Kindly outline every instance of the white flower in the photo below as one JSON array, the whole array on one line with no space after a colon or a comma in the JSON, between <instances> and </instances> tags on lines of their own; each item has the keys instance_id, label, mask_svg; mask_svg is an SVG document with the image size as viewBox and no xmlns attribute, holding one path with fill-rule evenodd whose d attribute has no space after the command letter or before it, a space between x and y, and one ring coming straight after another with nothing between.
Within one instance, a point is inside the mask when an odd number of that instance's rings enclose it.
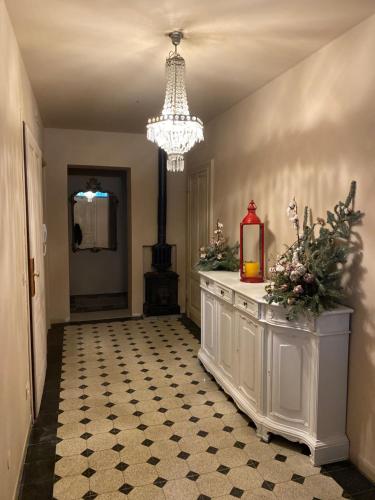
<instances>
[{"instance_id":1,"label":"white flower","mask_svg":"<svg viewBox=\"0 0 375 500\"><path fill-rule=\"evenodd\" d=\"M277 264L276 267L276 272L281 273L285 271L285 267L283 265L279 264Z\"/></svg>"},{"instance_id":2,"label":"white flower","mask_svg":"<svg viewBox=\"0 0 375 500\"><path fill-rule=\"evenodd\" d=\"M222 260L223 257L221 253L220 252L217 256L217 260Z\"/></svg>"},{"instance_id":3,"label":"white flower","mask_svg":"<svg viewBox=\"0 0 375 500\"><path fill-rule=\"evenodd\" d=\"M270 273L272 274L276 272L276 268L274 267L270 267L269 270Z\"/></svg>"},{"instance_id":4,"label":"white flower","mask_svg":"<svg viewBox=\"0 0 375 500\"><path fill-rule=\"evenodd\" d=\"M201 260L202 259L206 258L206 253L201 253L200 256Z\"/></svg>"},{"instance_id":5,"label":"white flower","mask_svg":"<svg viewBox=\"0 0 375 500\"><path fill-rule=\"evenodd\" d=\"M223 223L219 222L218 221L217 225L219 229L222 229L223 227Z\"/></svg>"},{"instance_id":6,"label":"white flower","mask_svg":"<svg viewBox=\"0 0 375 500\"><path fill-rule=\"evenodd\" d=\"M296 206L295 200L291 200L288 205L288 207L290 210L294 210Z\"/></svg>"}]
</instances>

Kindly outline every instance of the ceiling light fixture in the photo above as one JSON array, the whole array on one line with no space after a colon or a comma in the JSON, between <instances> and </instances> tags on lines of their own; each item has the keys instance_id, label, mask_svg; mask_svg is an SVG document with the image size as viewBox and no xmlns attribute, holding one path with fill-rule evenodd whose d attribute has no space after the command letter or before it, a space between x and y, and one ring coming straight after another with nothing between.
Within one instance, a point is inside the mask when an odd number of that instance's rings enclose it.
<instances>
[{"instance_id":1,"label":"ceiling light fixture","mask_svg":"<svg viewBox=\"0 0 375 500\"><path fill-rule=\"evenodd\" d=\"M166 92L164 104L161 114L148 120L147 129L147 138L151 141L155 143L167 153L167 170L175 172L180 172L184 170L184 154L190 150L197 142L203 141L203 122L197 117L190 115L186 93L185 76L185 61L177 51L177 47L183 37L183 33L179 31L175 31L169 34L175 48L174 52L171 52L166 60Z\"/></svg>"}]
</instances>

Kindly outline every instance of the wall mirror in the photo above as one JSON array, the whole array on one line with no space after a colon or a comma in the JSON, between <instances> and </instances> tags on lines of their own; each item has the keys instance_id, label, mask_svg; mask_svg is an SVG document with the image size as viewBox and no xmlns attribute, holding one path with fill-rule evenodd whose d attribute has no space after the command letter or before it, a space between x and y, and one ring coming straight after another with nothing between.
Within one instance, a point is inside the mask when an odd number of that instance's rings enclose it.
<instances>
[{"instance_id":1,"label":"wall mirror","mask_svg":"<svg viewBox=\"0 0 375 500\"><path fill-rule=\"evenodd\" d=\"M95 252L102 250L116 250L117 246L117 209L118 201L116 196L112 193L103 189L96 178L91 178L87 183L84 190L73 193L71 197L72 229L72 246L73 252L84 250L89 250Z\"/></svg>"}]
</instances>

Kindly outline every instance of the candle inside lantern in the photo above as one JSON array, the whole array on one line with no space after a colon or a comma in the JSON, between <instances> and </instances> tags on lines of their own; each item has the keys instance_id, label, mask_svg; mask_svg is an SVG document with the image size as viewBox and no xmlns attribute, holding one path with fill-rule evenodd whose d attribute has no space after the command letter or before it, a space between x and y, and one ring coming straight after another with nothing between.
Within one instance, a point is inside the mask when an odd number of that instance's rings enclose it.
<instances>
[{"instance_id":1,"label":"candle inside lantern","mask_svg":"<svg viewBox=\"0 0 375 500\"><path fill-rule=\"evenodd\" d=\"M244 263L244 271L245 277L250 278L254 278L259 276L259 262L250 261Z\"/></svg>"}]
</instances>

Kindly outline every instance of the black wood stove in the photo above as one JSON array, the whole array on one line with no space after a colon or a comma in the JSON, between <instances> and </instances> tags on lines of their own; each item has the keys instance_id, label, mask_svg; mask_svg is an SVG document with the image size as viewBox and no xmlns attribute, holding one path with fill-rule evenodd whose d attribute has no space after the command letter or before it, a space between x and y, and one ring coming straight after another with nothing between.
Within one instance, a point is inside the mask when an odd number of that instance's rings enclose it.
<instances>
[{"instance_id":1,"label":"black wood stove","mask_svg":"<svg viewBox=\"0 0 375 500\"><path fill-rule=\"evenodd\" d=\"M167 197L167 174L166 170L167 154L159 147L158 155L158 242L152 248L152 266L154 271L145 273L145 302L143 308L144 314L148 316L155 315L180 314L180 307L178 304L178 274L170 270L171 264L171 257L172 247L166 241L166 219Z\"/></svg>"}]
</instances>

